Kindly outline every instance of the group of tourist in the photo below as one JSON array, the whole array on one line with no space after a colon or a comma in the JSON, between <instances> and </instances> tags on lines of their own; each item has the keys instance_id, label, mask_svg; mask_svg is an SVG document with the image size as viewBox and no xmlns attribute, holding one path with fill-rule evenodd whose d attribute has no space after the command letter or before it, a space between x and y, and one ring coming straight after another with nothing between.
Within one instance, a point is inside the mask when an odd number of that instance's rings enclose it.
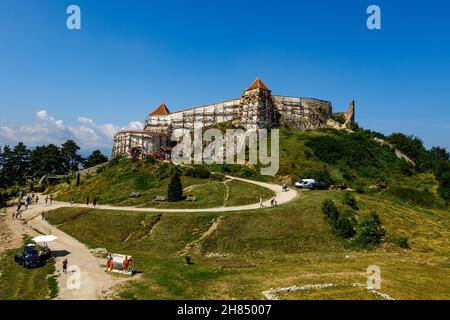
<instances>
[{"instance_id":1,"label":"group of tourist","mask_svg":"<svg viewBox=\"0 0 450 320\"><path fill-rule=\"evenodd\" d=\"M28 192L25 198L24 194L21 190L18 194L18 200L17 207L16 211L13 212L13 219L17 220L22 219L22 208L24 205L25 209L24 211L28 210L29 206L34 203L37 205L39 204L39 195L37 194L32 193ZM48 204L52 205L53 203L53 195L46 195L45 200L45 205L49 205Z\"/></svg>"},{"instance_id":2,"label":"group of tourist","mask_svg":"<svg viewBox=\"0 0 450 320\"><path fill-rule=\"evenodd\" d=\"M92 202L94 209L97 205L97 197L94 195ZM86 199L86 206L90 207L89 206L90 204L90 200L89 195ZM72 205L73 203L73 198L72 200Z\"/></svg>"},{"instance_id":3,"label":"group of tourist","mask_svg":"<svg viewBox=\"0 0 450 320\"><path fill-rule=\"evenodd\" d=\"M273 196L270 201L271 206L274 207L272 206L277 206L277 201L275 197L276 196ZM263 198L261 195L259 198L260 206L260 208L264 208L263 199Z\"/></svg>"}]
</instances>

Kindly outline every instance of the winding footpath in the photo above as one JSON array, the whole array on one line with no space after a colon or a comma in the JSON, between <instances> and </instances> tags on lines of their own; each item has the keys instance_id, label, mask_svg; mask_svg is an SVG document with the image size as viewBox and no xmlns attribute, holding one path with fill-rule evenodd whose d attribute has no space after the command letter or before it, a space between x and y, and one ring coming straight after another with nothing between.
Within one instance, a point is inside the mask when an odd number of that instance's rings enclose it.
<instances>
[{"instance_id":1,"label":"winding footpath","mask_svg":"<svg viewBox=\"0 0 450 320\"><path fill-rule=\"evenodd\" d=\"M41 219L41 212L71 206L70 203L54 201L52 205L37 204L21 214L23 221L13 220L12 215L14 208L9 208L5 220L11 233L11 237L21 237L24 233L34 237L40 234L54 235L59 238L48 245L56 257L56 271L59 289L57 300L95 300L107 298L107 294L112 291L113 287L131 278L114 277L104 271L104 260L94 256L90 249L84 244ZM239 206L198 209L171 209L151 208L119 207L107 205L98 205L95 209L104 210L113 210L143 212L221 212L253 210L261 208L259 202L254 204ZM228 176L226 178L238 180L263 187L272 190L279 206L297 198L297 192L293 190L282 192L282 186ZM62 273L62 263L64 259L68 259L70 272L71 267L75 269L67 275ZM81 284L79 288L71 289L70 280L80 276ZM270 201L264 201L264 207L270 207ZM86 207L85 205L75 204L71 207Z\"/></svg>"}]
</instances>

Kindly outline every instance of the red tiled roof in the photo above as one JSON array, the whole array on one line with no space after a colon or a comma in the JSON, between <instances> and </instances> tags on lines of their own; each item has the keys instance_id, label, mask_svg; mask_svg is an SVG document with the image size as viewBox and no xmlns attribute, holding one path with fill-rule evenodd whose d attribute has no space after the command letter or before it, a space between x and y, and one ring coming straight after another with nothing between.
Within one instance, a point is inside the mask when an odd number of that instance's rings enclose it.
<instances>
[{"instance_id":1,"label":"red tiled roof","mask_svg":"<svg viewBox=\"0 0 450 320\"><path fill-rule=\"evenodd\" d=\"M246 92L247 91L257 89L262 89L270 91L270 90L262 81L259 77L247 88Z\"/></svg>"},{"instance_id":2,"label":"red tiled roof","mask_svg":"<svg viewBox=\"0 0 450 320\"><path fill-rule=\"evenodd\" d=\"M163 116L171 114L171 113L165 104L163 103L150 114L152 116Z\"/></svg>"}]
</instances>

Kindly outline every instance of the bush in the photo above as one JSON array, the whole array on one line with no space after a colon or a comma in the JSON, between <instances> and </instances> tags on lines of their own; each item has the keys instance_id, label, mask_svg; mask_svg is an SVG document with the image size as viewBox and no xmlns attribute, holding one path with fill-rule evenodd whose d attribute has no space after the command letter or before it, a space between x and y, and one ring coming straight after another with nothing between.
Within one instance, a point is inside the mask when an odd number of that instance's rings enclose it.
<instances>
[{"instance_id":1,"label":"bush","mask_svg":"<svg viewBox=\"0 0 450 320\"><path fill-rule=\"evenodd\" d=\"M343 196L343 204L347 205L354 210L359 210L359 207L358 209L356 200L353 195L349 192L345 192Z\"/></svg>"},{"instance_id":2,"label":"bush","mask_svg":"<svg viewBox=\"0 0 450 320\"><path fill-rule=\"evenodd\" d=\"M340 215L335 226L335 233L340 236L344 238L351 238L355 233L354 226L355 222L354 219L354 215L355 215L353 211L348 211L343 214Z\"/></svg>"},{"instance_id":3,"label":"bush","mask_svg":"<svg viewBox=\"0 0 450 320\"><path fill-rule=\"evenodd\" d=\"M182 186L180 177L179 176L178 172L175 171L168 186L168 201L171 202L176 202L182 200L183 196Z\"/></svg>"},{"instance_id":4,"label":"bush","mask_svg":"<svg viewBox=\"0 0 450 320\"><path fill-rule=\"evenodd\" d=\"M211 173L211 172L208 167L209 166L203 165L196 165L193 167L188 169L187 174L195 178L207 179L210 177Z\"/></svg>"},{"instance_id":5,"label":"bush","mask_svg":"<svg viewBox=\"0 0 450 320\"><path fill-rule=\"evenodd\" d=\"M148 156L145 161L147 164L152 165L156 163L156 159L154 157L150 156Z\"/></svg>"},{"instance_id":6,"label":"bush","mask_svg":"<svg viewBox=\"0 0 450 320\"><path fill-rule=\"evenodd\" d=\"M380 220L378 213L373 210L370 215L360 218L356 230L355 244L356 243L361 246L365 247L373 245L379 244L385 234L385 232Z\"/></svg>"},{"instance_id":7,"label":"bush","mask_svg":"<svg viewBox=\"0 0 450 320\"><path fill-rule=\"evenodd\" d=\"M410 247L408 243L408 238L406 237L397 237L392 241L400 247L405 249L409 249Z\"/></svg>"},{"instance_id":8,"label":"bush","mask_svg":"<svg viewBox=\"0 0 450 320\"><path fill-rule=\"evenodd\" d=\"M332 200L325 200L322 206L322 210L324 214L325 219L332 229L333 233L341 237L348 238L352 237L355 233L354 226L355 221L354 220L354 215L355 215L353 211L347 211L341 214L335 204Z\"/></svg>"},{"instance_id":9,"label":"bush","mask_svg":"<svg viewBox=\"0 0 450 320\"><path fill-rule=\"evenodd\" d=\"M335 204L332 200L328 199L329 200L325 200L322 206L322 211L325 217L325 220L333 227L335 226L339 217L339 212Z\"/></svg>"}]
</instances>

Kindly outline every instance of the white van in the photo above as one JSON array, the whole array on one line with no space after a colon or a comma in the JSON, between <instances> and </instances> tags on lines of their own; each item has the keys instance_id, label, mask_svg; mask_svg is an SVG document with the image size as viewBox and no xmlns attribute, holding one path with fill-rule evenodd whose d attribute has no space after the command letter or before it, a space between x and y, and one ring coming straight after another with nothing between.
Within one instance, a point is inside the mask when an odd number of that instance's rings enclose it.
<instances>
[{"instance_id":1,"label":"white van","mask_svg":"<svg viewBox=\"0 0 450 320\"><path fill-rule=\"evenodd\" d=\"M303 179L300 181L295 183L295 187L303 189L314 189L315 185L316 185L316 181L313 179Z\"/></svg>"}]
</instances>

